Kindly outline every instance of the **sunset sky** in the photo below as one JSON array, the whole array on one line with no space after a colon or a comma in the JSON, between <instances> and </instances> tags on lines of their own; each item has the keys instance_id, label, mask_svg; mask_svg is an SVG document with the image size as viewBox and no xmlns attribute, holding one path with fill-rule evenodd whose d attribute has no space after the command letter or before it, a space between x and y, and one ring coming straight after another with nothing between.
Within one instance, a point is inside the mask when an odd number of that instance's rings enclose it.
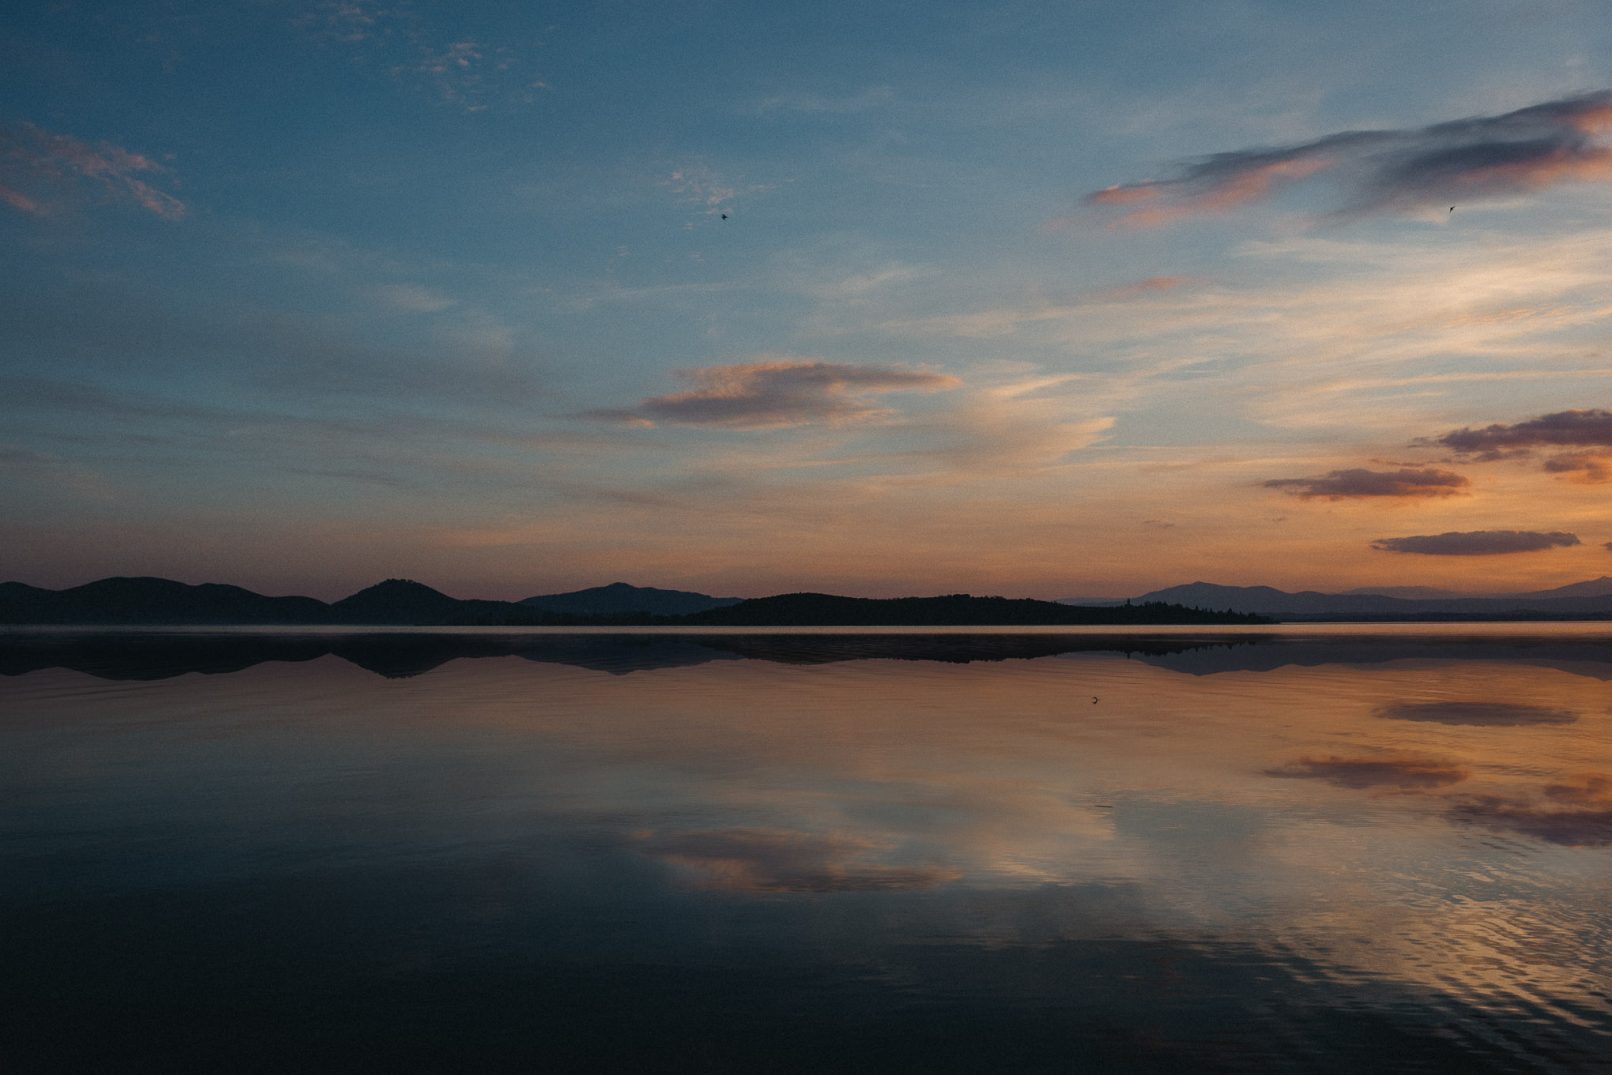
<instances>
[{"instance_id":1,"label":"sunset sky","mask_svg":"<svg viewBox=\"0 0 1612 1075\"><path fill-rule=\"evenodd\" d=\"M1475 592L1541 588L1612 573L1612 15L1595 0L1462 0L1436 4L1275 2L804 4L63 3L0 15L0 577L51 587L134 573L336 598L386 576L409 576L461 597L517 598L618 580L744 596L807 589L873 596L963 591L1042 597L1128 595L1193 579L1294 589L1421 584Z\"/></svg>"}]
</instances>

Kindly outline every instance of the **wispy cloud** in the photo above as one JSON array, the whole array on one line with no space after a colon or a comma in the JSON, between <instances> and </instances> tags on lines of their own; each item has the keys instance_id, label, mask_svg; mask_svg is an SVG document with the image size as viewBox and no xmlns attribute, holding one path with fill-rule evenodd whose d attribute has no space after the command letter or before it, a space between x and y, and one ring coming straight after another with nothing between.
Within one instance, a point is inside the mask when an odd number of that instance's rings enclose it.
<instances>
[{"instance_id":1,"label":"wispy cloud","mask_svg":"<svg viewBox=\"0 0 1612 1075\"><path fill-rule=\"evenodd\" d=\"M1431 702L1399 702L1380 707L1376 712L1377 716L1389 719L1468 726L1502 727L1567 724L1577 721L1577 714L1569 710L1525 704L1487 701L1452 700Z\"/></svg>"},{"instance_id":2,"label":"wispy cloud","mask_svg":"<svg viewBox=\"0 0 1612 1075\"><path fill-rule=\"evenodd\" d=\"M482 37L432 26L413 6L357 0L330 0L315 5L293 20L294 26L363 60L382 64L393 78L427 88L439 101L472 112L484 111L496 104L530 103L547 85L522 55L509 46L491 42Z\"/></svg>"},{"instance_id":3,"label":"wispy cloud","mask_svg":"<svg viewBox=\"0 0 1612 1075\"><path fill-rule=\"evenodd\" d=\"M1196 214L1220 211L1269 197L1278 190L1323 175L1343 192L1342 212L1353 213L1397 211L1525 192L1569 180L1612 180L1612 149L1595 138L1612 124L1612 91L1603 91L1554 100L1498 115L1474 117L1417 128L1345 131L1294 145L1224 151L1185 163L1176 176L1117 185L1087 195L1090 204L1117 208L1122 222L1146 226Z\"/></svg>"},{"instance_id":4,"label":"wispy cloud","mask_svg":"<svg viewBox=\"0 0 1612 1075\"><path fill-rule=\"evenodd\" d=\"M1542 551L1553 548L1580 545L1577 535L1564 532L1542 532L1507 530L1448 532L1442 534L1386 538L1373 541L1371 547L1379 551L1440 556L1466 556L1499 555Z\"/></svg>"},{"instance_id":5,"label":"wispy cloud","mask_svg":"<svg viewBox=\"0 0 1612 1075\"><path fill-rule=\"evenodd\" d=\"M773 188L768 184L752 183L723 173L703 162L690 162L675 168L661 181L661 185L675 194L686 204L697 207L708 216L717 216L734 208L735 201L742 196L762 193Z\"/></svg>"},{"instance_id":6,"label":"wispy cloud","mask_svg":"<svg viewBox=\"0 0 1612 1075\"><path fill-rule=\"evenodd\" d=\"M886 106L894 100L894 93L889 86L874 86L856 93L837 95L805 92L775 94L755 101L750 110L758 114L779 113L799 113L809 115L848 115Z\"/></svg>"},{"instance_id":7,"label":"wispy cloud","mask_svg":"<svg viewBox=\"0 0 1612 1075\"><path fill-rule=\"evenodd\" d=\"M1338 786L1354 789L1377 787L1394 787L1406 789L1438 788L1463 781L1471 774L1466 768L1446 762L1422 758L1329 757L1303 757L1284 767L1266 770L1266 775L1284 778L1306 778L1319 779Z\"/></svg>"},{"instance_id":8,"label":"wispy cloud","mask_svg":"<svg viewBox=\"0 0 1612 1075\"><path fill-rule=\"evenodd\" d=\"M704 886L745 892L810 892L910 890L928 888L956 879L962 872L953 867L933 864L894 864L878 861L879 846L869 841L841 835L822 835L773 829L737 828L697 832L654 834L641 838L638 846L653 857L694 872Z\"/></svg>"},{"instance_id":9,"label":"wispy cloud","mask_svg":"<svg viewBox=\"0 0 1612 1075\"><path fill-rule=\"evenodd\" d=\"M1095 302L1128 302L1144 299L1166 292L1176 291L1202 282L1194 277L1178 275L1156 275L1099 291L1090 297Z\"/></svg>"},{"instance_id":10,"label":"wispy cloud","mask_svg":"<svg viewBox=\"0 0 1612 1075\"><path fill-rule=\"evenodd\" d=\"M456 305L456 300L437 291L416 284L384 284L375 286L372 290L376 298L387 307L410 313L438 313Z\"/></svg>"},{"instance_id":11,"label":"wispy cloud","mask_svg":"<svg viewBox=\"0 0 1612 1075\"><path fill-rule=\"evenodd\" d=\"M165 220L179 220L186 215L186 204L156 184L173 181L171 170L148 157L107 141L93 143L25 123L0 130L0 201L15 210L35 215L47 215L54 207L86 190L118 203L131 204Z\"/></svg>"},{"instance_id":12,"label":"wispy cloud","mask_svg":"<svg viewBox=\"0 0 1612 1075\"><path fill-rule=\"evenodd\" d=\"M1469 480L1454 472L1434 467L1416 469L1404 468L1396 471L1376 471L1360 468L1336 470L1317 477L1266 480L1262 485L1267 488L1278 489L1303 499L1323 499L1334 500L1364 498L1428 499L1460 495L1469 484Z\"/></svg>"},{"instance_id":13,"label":"wispy cloud","mask_svg":"<svg viewBox=\"0 0 1612 1075\"><path fill-rule=\"evenodd\" d=\"M759 429L826 423L840 424L888 415L889 411L869 403L865 397L895 392L931 392L956 388L961 382L956 377L927 371L833 363L811 360L786 359L694 369L680 374L695 386L688 391L647 398L632 408L595 410L590 416L648 426L661 423Z\"/></svg>"}]
</instances>

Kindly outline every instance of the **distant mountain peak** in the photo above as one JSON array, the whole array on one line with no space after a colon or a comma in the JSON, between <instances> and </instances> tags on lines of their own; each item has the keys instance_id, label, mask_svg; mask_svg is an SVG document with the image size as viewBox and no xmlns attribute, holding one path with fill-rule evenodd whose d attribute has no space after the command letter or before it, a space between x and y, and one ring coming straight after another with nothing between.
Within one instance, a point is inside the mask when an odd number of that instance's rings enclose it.
<instances>
[{"instance_id":1,"label":"distant mountain peak","mask_svg":"<svg viewBox=\"0 0 1612 1075\"><path fill-rule=\"evenodd\" d=\"M412 579L387 579L365 588L342 600L350 601L361 596L388 596L388 598L400 598L400 596L431 596L453 600L444 591L428 587L425 582L416 582Z\"/></svg>"},{"instance_id":2,"label":"distant mountain peak","mask_svg":"<svg viewBox=\"0 0 1612 1075\"><path fill-rule=\"evenodd\" d=\"M638 586L618 581L604 585L565 593L535 596L522 600L520 604L557 614L574 615L662 615L679 616L735 604L741 599L716 597L694 592Z\"/></svg>"}]
</instances>

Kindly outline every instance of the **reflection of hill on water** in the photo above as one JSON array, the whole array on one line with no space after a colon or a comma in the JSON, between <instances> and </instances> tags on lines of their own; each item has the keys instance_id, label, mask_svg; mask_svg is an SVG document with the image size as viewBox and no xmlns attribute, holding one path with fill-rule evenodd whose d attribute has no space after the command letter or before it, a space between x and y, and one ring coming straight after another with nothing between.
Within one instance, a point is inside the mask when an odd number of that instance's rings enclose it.
<instances>
[{"instance_id":1,"label":"reflection of hill on water","mask_svg":"<svg viewBox=\"0 0 1612 1075\"><path fill-rule=\"evenodd\" d=\"M60 667L114 680L155 680L188 673L217 674L239 671L260 663L308 661L330 654L389 679L415 676L462 658L512 657L621 675L639 671L692 666L720 660L756 659L791 664L820 664L869 659L888 659L958 663L1038 658L1078 652L1163 655L1206 646L1247 645L1247 639L1154 639L1120 636L970 634L925 635L655 634L462 634L433 632L282 635L265 634L106 632L9 634L0 647L0 674L17 675L44 668Z\"/></svg>"},{"instance_id":2,"label":"reflection of hill on water","mask_svg":"<svg viewBox=\"0 0 1612 1075\"><path fill-rule=\"evenodd\" d=\"M17 675L54 666L113 680L156 680L190 673L225 674L266 662L302 662L333 655L388 679L422 674L461 658L512 657L618 675L741 659L808 665L875 659L961 663L1033 659L1084 654L1105 654L1133 658L1162 669L1195 676L1327 665L1370 666L1403 661L1477 660L1538 665L1605 681L1612 680L1612 647L1593 639L1421 637L1297 638L1255 635L1144 635L960 633L934 634L577 634L396 632L339 634L199 633L94 631L0 634L0 674Z\"/></svg>"},{"instance_id":3,"label":"reflection of hill on water","mask_svg":"<svg viewBox=\"0 0 1612 1075\"><path fill-rule=\"evenodd\" d=\"M1201 647L1177 653L1139 656L1148 663L1179 672L1201 676L1232 672L1269 672L1288 666L1313 667L1332 665L1366 667L1395 662L1426 661L1483 661L1535 665L1604 681L1612 680L1612 648L1604 639L1488 636L1453 636L1405 638L1378 636L1313 638L1259 637L1256 645L1233 647Z\"/></svg>"}]
</instances>

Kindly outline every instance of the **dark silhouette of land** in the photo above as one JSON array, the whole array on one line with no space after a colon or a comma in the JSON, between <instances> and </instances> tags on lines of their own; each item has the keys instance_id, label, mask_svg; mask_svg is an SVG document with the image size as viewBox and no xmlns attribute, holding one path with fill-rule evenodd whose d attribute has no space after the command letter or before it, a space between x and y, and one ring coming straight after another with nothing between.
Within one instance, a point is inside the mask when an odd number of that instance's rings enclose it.
<instances>
[{"instance_id":1,"label":"dark silhouette of land","mask_svg":"<svg viewBox=\"0 0 1612 1075\"><path fill-rule=\"evenodd\" d=\"M1245 613L1217 613L1159 603L1111 608L1083 608L1052 602L963 595L882 600L800 594L741 601L652 589L636 600L623 583L588 602L570 593L558 608L595 609L591 612L551 610L540 603L456 599L412 580L389 579L330 604L306 597L268 597L234 586L185 584L158 578L111 578L58 592L16 583L0 584L0 624L140 626L183 625L498 626L874 626L1188 624L1268 623ZM683 615L648 610L701 605L706 608Z\"/></svg>"},{"instance_id":2,"label":"dark silhouette of land","mask_svg":"<svg viewBox=\"0 0 1612 1075\"><path fill-rule=\"evenodd\" d=\"M1207 611L1163 603L1128 604L1107 608L1089 608L1034 600L975 596L963 594L927 598L863 599L815 593L799 593L760 598L683 617L688 624L702 626L983 626L1223 624L1253 624L1271 622L1256 615Z\"/></svg>"},{"instance_id":3,"label":"dark silhouette of land","mask_svg":"<svg viewBox=\"0 0 1612 1075\"><path fill-rule=\"evenodd\" d=\"M716 597L694 592L634 586L617 581L608 585L559 594L529 597L518 603L541 611L565 615L590 616L628 616L637 615L682 616L737 604L745 599L734 597Z\"/></svg>"},{"instance_id":4,"label":"dark silhouette of land","mask_svg":"<svg viewBox=\"0 0 1612 1075\"><path fill-rule=\"evenodd\" d=\"M167 579L116 577L55 591L15 582L0 583L0 624L135 626L259 625L266 626L479 626L483 627L656 626L780 628L814 626L879 627L1194 625L1337 621L1612 620L1612 577L1529 593L1458 597L1420 586L1331 594L1314 591L1291 593L1264 586L1227 586L1200 582L1153 591L1136 598L1048 601L967 595L870 599L807 592L743 599L619 583L516 601L459 599L412 580L390 579L331 603L304 596L267 596L232 585L191 585Z\"/></svg>"},{"instance_id":5,"label":"dark silhouette of land","mask_svg":"<svg viewBox=\"0 0 1612 1075\"><path fill-rule=\"evenodd\" d=\"M1450 621L1495 619L1592 620L1612 618L1612 577L1603 577L1548 590L1468 597L1423 587L1395 587L1334 593L1312 591L1288 592L1266 586L1232 586L1198 582L1156 590L1131 599L1134 603L1152 601L1259 614L1287 621ZM1082 605L1099 605L1119 603L1101 599L1067 599Z\"/></svg>"}]
</instances>

